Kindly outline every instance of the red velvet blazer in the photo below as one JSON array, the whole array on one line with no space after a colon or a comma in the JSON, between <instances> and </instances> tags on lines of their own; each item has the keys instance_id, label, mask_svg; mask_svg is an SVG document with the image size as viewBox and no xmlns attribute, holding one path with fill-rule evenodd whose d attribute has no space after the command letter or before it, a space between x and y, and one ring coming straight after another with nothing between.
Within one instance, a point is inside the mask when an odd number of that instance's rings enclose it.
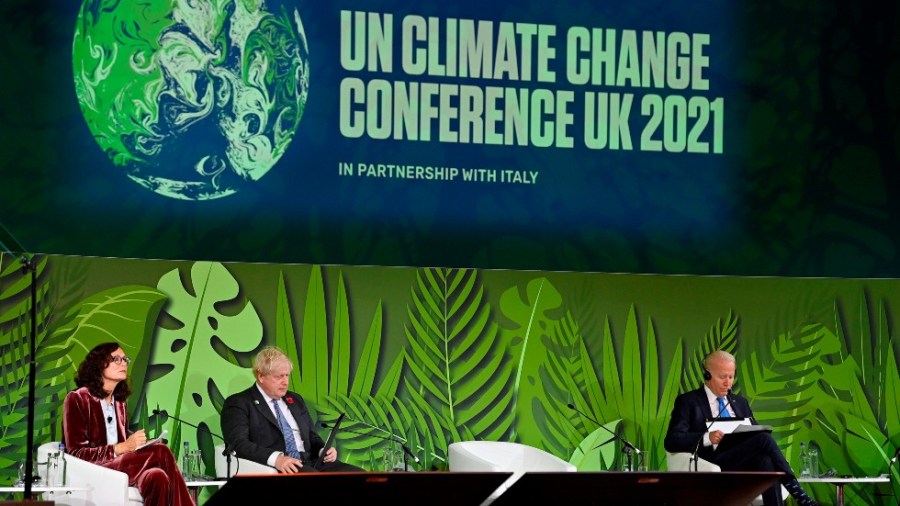
<instances>
[{"instance_id":1,"label":"red velvet blazer","mask_svg":"<svg viewBox=\"0 0 900 506\"><path fill-rule=\"evenodd\" d=\"M65 398L63 408L63 441L66 446L67 452L81 459L101 465L115 458L113 445L107 443L105 415L101 403L101 399L93 396L86 387L82 387L69 393ZM118 442L126 440L127 413L125 401L114 401L117 422Z\"/></svg>"}]
</instances>

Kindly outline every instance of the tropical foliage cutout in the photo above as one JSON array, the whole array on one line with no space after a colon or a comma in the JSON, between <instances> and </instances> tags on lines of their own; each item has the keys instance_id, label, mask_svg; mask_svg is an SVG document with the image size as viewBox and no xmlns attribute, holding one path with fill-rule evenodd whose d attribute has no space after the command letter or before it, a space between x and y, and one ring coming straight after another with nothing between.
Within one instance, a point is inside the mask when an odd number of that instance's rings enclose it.
<instances>
[{"instance_id":1,"label":"tropical foliage cutout","mask_svg":"<svg viewBox=\"0 0 900 506\"><path fill-rule=\"evenodd\" d=\"M253 381L245 358L270 342L283 348L295 363L291 386L308 400L317 421L331 422L342 412L349 417L339 438L343 459L369 469L384 469L386 451L402 441L423 460L416 469L446 469L447 446L454 441L477 439L518 441L544 449L573 462L582 470L620 469L624 456L613 432L642 448L645 466L664 470L663 438L675 395L699 386L704 355L715 349L727 349L739 356L739 389L751 402L757 419L774 427L774 435L793 465L800 440L810 442L822 451L822 466L842 474L873 475L883 473L900 440L900 381L888 307L865 293L850 307L837 299L831 312L810 311L805 321L788 331L771 324L771 337L763 336L768 346L751 349L740 338L740 317L732 311L712 324L700 340L658 335L656 321L647 315L640 326L636 302L629 306L622 335L613 334L613 314L589 322L603 307L584 308L584 299L569 300L546 275L524 275L497 294L497 311L477 269L417 269L405 311L403 346L395 356L383 356L386 316L400 310L377 303L371 315L355 313L352 292L340 267L295 266L280 272L275 290L274 336L263 335L263 316L242 292L241 283L222 263L198 262L164 273L154 287L127 284L84 295L85 263L76 259L45 257L38 260L37 444L59 437L60 400L73 386L74 369L89 349L102 341L117 340L134 360L131 373L135 394L129 407L133 422L144 427L175 420L148 415L158 406L172 415L201 423L199 432L170 424L177 452L182 440L195 441L205 451L208 468L222 400ZM24 452L31 284L15 260L0 255L0 371L6 379L0 387L0 471L11 482ZM860 504L883 504L884 490L867 486L847 488L847 499ZM291 306L290 285L307 281L301 306ZM813 487L822 502L832 499L832 487ZM675 344L672 356L660 356L661 339ZM364 334L354 335L352 321L367 321ZM898 492L896 468L891 470L893 494Z\"/></svg>"}]
</instances>

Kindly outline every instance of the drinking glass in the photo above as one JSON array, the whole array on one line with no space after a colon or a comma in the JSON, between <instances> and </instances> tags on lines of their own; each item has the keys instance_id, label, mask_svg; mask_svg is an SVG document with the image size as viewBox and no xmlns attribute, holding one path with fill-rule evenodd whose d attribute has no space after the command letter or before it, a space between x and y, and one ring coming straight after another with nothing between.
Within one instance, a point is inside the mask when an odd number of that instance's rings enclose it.
<instances>
[{"instance_id":1,"label":"drinking glass","mask_svg":"<svg viewBox=\"0 0 900 506\"><path fill-rule=\"evenodd\" d=\"M200 449L198 449L193 451L192 460L192 476L193 480L197 481L203 479L203 466L202 453Z\"/></svg>"},{"instance_id":2,"label":"drinking glass","mask_svg":"<svg viewBox=\"0 0 900 506\"><path fill-rule=\"evenodd\" d=\"M399 471L404 471L403 454L398 445L390 444L384 449L383 458L383 468L386 472Z\"/></svg>"},{"instance_id":3,"label":"drinking glass","mask_svg":"<svg viewBox=\"0 0 900 506\"><path fill-rule=\"evenodd\" d=\"M32 485L37 486L43 485L43 480L42 476L46 476L46 470L49 462L43 462L43 463L35 461L33 464L33 474ZM17 487L24 486L26 474L26 463L22 462L19 466L18 471L18 479L13 485ZM43 465L44 469L44 474L40 470Z\"/></svg>"}]
</instances>

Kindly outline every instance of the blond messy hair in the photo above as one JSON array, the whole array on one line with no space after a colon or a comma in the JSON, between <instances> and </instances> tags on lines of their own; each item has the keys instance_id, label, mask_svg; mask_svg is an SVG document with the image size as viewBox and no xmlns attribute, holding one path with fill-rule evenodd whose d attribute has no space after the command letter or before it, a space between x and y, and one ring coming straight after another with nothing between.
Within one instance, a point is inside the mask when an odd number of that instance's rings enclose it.
<instances>
[{"instance_id":1,"label":"blond messy hair","mask_svg":"<svg viewBox=\"0 0 900 506\"><path fill-rule=\"evenodd\" d=\"M267 346L260 351L254 359L252 370L255 376L266 375L272 374L279 365L286 363L292 369L293 365L285 353L280 348L273 346Z\"/></svg>"}]
</instances>

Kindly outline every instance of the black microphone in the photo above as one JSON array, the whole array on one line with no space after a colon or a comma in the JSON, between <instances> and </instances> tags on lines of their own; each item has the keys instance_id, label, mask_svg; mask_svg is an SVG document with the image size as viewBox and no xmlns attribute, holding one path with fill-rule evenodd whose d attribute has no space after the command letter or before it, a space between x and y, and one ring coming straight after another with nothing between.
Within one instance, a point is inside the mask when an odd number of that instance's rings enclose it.
<instances>
[{"instance_id":1,"label":"black microphone","mask_svg":"<svg viewBox=\"0 0 900 506\"><path fill-rule=\"evenodd\" d=\"M377 434L360 432L345 428L341 428L340 430L351 433L363 436L370 436L389 441L394 442L401 446L406 455L413 459L415 463L419 463L420 461L418 457L411 451L411 449L399 440L392 434L389 436L384 436ZM326 423L321 423L321 427L329 429L333 429L335 427ZM358 422L364 425L364 422Z\"/></svg>"},{"instance_id":2,"label":"black microphone","mask_svg":"<svg viewBox=\"0 0 900 506\"><path fill-rule=\"evenodd\" d=\"M355 434L367 436L372 436L384 440L392 441L400 445L406 455L413 459L416 464L420 464L420 459L416 456L400 437L391 432L384 429L360 420L355 419L349 416L345 417L352 422L357 423L375 430L386 434L386 436L382 436L377 434L356 432L345 428L341 429Z\"/></svg>"},{"instance_id":3,"label":"black microphone","mask_svg":"<svg viewBox=\"0 0 900 506\"><path fill-rule=\"evenodd\" d=\"M411 451L409 447L405 445L406 440L389 431L382 428L348 416L346 418L355 423L357 423L383 433L388 436L381 439L391 440L399 444L407 455L412 458L415 463L420 463L420 459ZM376 434L366 434L370 435L378 437Z\"/></svg>"},{"instance_id":4,"label":"black microphone","mask_svg":"<svg viewBox=\"0 0 900 506\"><path fill-rule=\"evenodd\" d=\"M202 427L186 421L175 416L168 414L168 412L164 410L154 409L151 413L158 416L164 416L202 431L206 432L211 435L216 437L226 443L226 446L228 446L223 436L211 431L206 427ZM225 455L224 451L222 455Z\"/></svg>"},{"instance_id":5,"label":"black microphone","mask_svg":"<svg viewBox=\"0 0 900 506\"><path fill-rule=\"evenodd\" d=\"M698 440L692 455L691 460L694 464L694 472L698 470L699 459L698 455L700 447L704 439L705 434L709 432L709 430L715 422L723 420L722 413L732 406L731 389L728 389L726 396L725 410L720 410L716 417L713 418L706 427L706 430L703 432Z\"/></svg>"},{"instance_id":6,"label":"black microphone","mask_svg":"<svg viewBox=\"0 0 900 506\"><path fill-rule=\"evenodd\" d=\"M230 446L230 445L224 438L224 437L210 430L206 427L201 427L169 414L164 410L157 409L152 410L152 414L169 418L192 427L198 430L204 431L212 436L214 436L221 440L225 443L225 447L222 453L222 455L226 457L227 463L226 478L230 478L231 458L237 454Z\"/></svg>"},{"instance_id":7,"label":"black microphone","mask_svg":"<svg viewBox=\"0 0 900 506\"><path fill-rule=\"evenodd\" d=\"M631 462L631 450L642 459L641 450L639 449L626 439L615 432L607 428L597 420L589 416L576 408L573 404L570 403L566 405L574 411L583 417L591 421L611 434L615 438L622 442L624 446L623 451L627 456L627 463L630 470L633 469Z\"/></svg>"}]
</instances>

